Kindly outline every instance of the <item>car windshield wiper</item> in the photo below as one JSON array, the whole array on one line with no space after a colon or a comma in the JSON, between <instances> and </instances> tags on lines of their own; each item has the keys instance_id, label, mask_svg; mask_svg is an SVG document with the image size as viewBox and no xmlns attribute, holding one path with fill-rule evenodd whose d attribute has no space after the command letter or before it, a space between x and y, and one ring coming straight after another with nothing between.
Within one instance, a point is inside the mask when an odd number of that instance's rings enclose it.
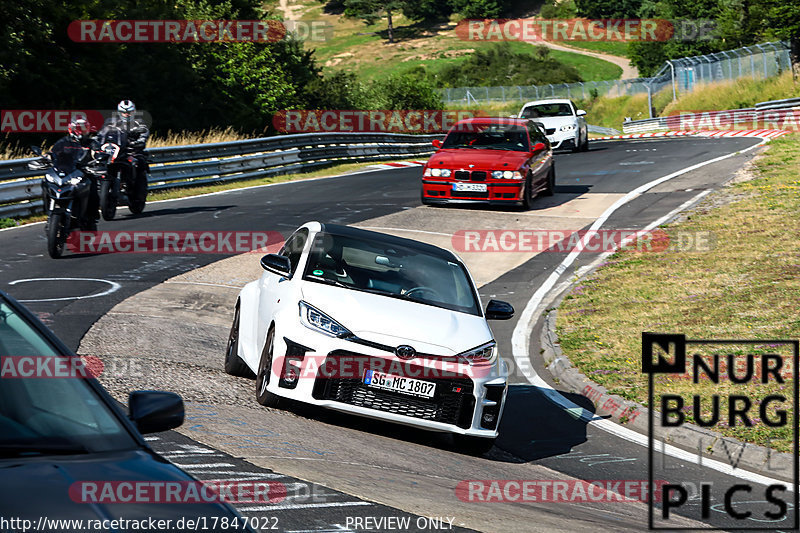
<instances>
[{"instance_id":1,"label":"car windshield wiper","mask_svg":"<svg viewBox=\"0 0 800 533\"><path fill-rule=\"evenodd\" d=\"M88 448L81 444L72 442L44 442L37 441L33 442L12 442L4 443L0 442L0 457L38 456L41 455L62 455L85 454L90 452Z\"/></svg>"}]
</instances>

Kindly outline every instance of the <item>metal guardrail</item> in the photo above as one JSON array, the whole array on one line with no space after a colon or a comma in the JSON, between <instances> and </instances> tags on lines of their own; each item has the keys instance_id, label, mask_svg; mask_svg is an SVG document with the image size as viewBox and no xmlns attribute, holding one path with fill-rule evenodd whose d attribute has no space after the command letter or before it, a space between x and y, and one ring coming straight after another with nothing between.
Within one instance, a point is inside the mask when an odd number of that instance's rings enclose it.
<instances>
[{"instance_id":1,"label":"metal guardrail","mask_svg":"<svg viewBox=\"0 0 800 533\"><path fill-rule=\"evenodd\" d=\"M228 142L155 148L147 149L151 159L149 182L150 190L164 189L257 178L274 175L296 173L335 163L351 161L374 161L402 157L426 155L434 151L431 141L442 136L381 133L316 133L270 137ZM0 218L32 215L42 211L40 183L43 172L28 170L27 163L36 158L0 161Z\"/></svg>"},{"instance_id":2,"label":"metal guardrail","mask_svg":"<svg viewBox=\"0 0 800 533\"><path fill-rule=\"evenodd\" d=\"M758 103L755 105L755 109L760 111L761 110L784 109L791 109L796 107L800 107L800 97L794 98L779 100Z\"/></svg>"},{"instance_id":3,"label":"metal guardrail","mask_svg":"<svg viewBox=\"0 0 800 533\"><path fill-rule=\"evenodd\" d=\"M587 127L587 132L592 133L606 135L616 135L620 133L617 129L604 127L588 124Z\"/></svg>"},{"instance_id":4,"label":"metal guardrail","mask_svg":"<svg viewBox=\"0 0 800 533\"><path fill-rule=\"evenodd\" d=\"M753 121L757 119L760 113L764 111L787 110L800 107L800 98L792 98L787 99L761 102L756 104L753 108L746 108L733 110L715 111L709 111L707 114L711 117L718 115L735 113L739 119ZM623 133L639 133L663 130L677 130L686 129L682 124L680 115L671 115L673 116L660 117L649 119L630 121L623 123Z\"/></svg>"}]
</instances>

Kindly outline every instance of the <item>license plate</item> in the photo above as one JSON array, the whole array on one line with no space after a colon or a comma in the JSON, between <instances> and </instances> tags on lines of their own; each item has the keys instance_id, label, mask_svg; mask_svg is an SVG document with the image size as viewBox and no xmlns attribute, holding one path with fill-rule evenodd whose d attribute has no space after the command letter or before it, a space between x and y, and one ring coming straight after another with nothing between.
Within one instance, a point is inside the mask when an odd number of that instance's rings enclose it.
<instances>
[{"instance_id":1,"label":"license plate","mask_svg":"<svg viewBox=\"0 0 800 533\"><path fill-rule=\"evenodd\" d=\"M368 387L396 392L426 398L432 398L435 393L436 383L379 372L371 370L366 370L364 377L364 382Z\"/></svg>"},{"instance_id":2,"label":"license plate","mask_svg":"<svg viewBox=\"0 0 800 533\"><path fill-rule=\"evenodd\" d=\"M479 183L453 183L453 191L460 192L487 192L487 185Z\"/></svg>"}]
</instances>

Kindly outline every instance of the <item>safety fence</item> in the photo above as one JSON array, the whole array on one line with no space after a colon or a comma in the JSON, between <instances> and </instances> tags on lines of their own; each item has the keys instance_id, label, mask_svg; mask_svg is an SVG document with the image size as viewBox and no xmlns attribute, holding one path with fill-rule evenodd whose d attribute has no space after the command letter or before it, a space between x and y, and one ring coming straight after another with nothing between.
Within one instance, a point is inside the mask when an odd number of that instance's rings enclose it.
<instances>
[{"instance_id":1,"label":"safety fence","mask_svg":"<svg viewBox=\"0 0 800 533\"><path fill-rule=\"evenodd\" d=\"M498 102L521 102L551 98L585 99L598 96L607 96L611 97L638 94L654 94L671 85L674 94L692 91L696 85L743 78L765 79L789 70L791 66L789 41L777 41L705 55L681 58L667 61L653 77L616 80L523 86L468 87L441 89L441 95L446 104L460 103L465 105Z\"/></svg>"}]
</instances>

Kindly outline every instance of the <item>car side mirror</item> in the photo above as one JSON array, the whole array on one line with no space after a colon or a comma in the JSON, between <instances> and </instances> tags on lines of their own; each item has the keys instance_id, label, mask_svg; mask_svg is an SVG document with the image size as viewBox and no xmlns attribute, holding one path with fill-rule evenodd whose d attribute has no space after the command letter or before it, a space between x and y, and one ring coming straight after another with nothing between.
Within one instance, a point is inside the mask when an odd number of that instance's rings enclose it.
<instances>
[{"instance_id":1,"label":"car side mirror","mask_svg":"<svg viewBox=\"0 0 800 533\"><path fill-rule=\"evenodd\" d=\"M183 399L177 394L172 392L158 391L140 391L131 392L129 396L129 418L133 421L140 433L145 434L166 431L181 426L184 420L185 413Z\"/></svg>"},{"instance_id":2,"label":"car side mirror","mask_svg":"<svg viewBox=\"0 0 800 533\"><path fill-rule=\"evenodd\" d=\"M507 320L513 318L514 314L514 309L512 305L504 301L496 300L490 300L487 305L486 312L486 319L491 320Z\"/></svg>"},{"instance_id":3,"label":"car side mirror","mask_svg":"<svg viewBox=\"0 0 800 533\"><path fill-rule=\"evenodd\" d=\"M545 144L541 142L537 142L533 147L533 151L536 152L541 151L546 149L546 145Z\"/></svg>"},{"instance_id":4,"label":"car side mirror","mask_svg":"<svg viewBox=\"0 0 800 533\"><path fill-rule=\"evenodd\" d=\"M42 152L39 146L37 146L31 145L30 148L31 152L40 157L42 156Z\"/></svg>"},{"instance_id":5,"label":"car side mirror","mask_svg":"<svg viewBox=\"0 0 800 533\"><path fill-rule=\"evenodd\" d=\"M435 139L432 141L432 145L437 148L441 148L442 143L441 140L437 139Z\"/></svg>"},{"instance_id":6,"label":"car side mirror","mask_svg":"<svg viewBox=\"0 0 800 533\"><path fill-rule=\"evenodd\" d=\"M580 117L581 116L585 116L587 114L585 110L577 110L576 115Z\"/></svg>"},{"instance_id":7,"label":"car side mirror","mask_svg":"<svg viewBox=\"0 0 800 533\"><path fill-rule=\"evenodd\" d=\"M277 274L284 277L289 277L291 274L291 263L288 257L277 254L268 254L261 258L260 263L263 269L269 272Z\"/></svg>"}]
</instances>

